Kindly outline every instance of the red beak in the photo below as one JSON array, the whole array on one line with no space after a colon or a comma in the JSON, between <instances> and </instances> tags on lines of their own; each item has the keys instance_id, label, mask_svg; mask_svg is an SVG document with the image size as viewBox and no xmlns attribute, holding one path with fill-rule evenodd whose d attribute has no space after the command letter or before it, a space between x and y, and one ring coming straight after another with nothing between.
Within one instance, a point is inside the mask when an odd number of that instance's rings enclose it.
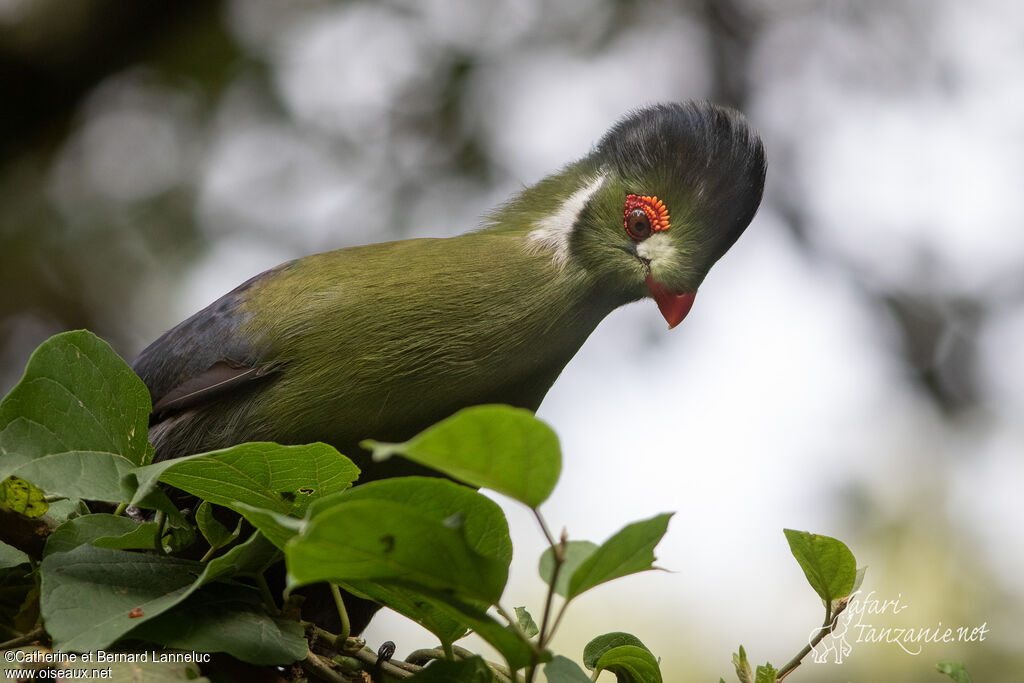
<instances>
[{"instance_id":1,"label":"red beak","mask_svg":"<svg viewBox=\"0 0 1024 683\"><path fill-rule=\"evenodd\" d=\"M678 325L686 316L692 307L696 293L692 292L676 293L671 292L655 280L649 273L645 281L650 292L671 329Z\"/></svg>"}]
</instances>

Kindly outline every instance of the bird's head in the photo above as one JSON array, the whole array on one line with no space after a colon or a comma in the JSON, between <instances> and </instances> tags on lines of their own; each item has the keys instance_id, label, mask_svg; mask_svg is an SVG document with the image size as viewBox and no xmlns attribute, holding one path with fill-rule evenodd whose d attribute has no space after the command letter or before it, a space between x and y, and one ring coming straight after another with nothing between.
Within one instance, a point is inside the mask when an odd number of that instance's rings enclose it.
<instances>
[{"instance_id":1,"label":"bird's head","mask_svg":"<svg viewBox=\"0 0 1024 683\"><path fill-rule=\"evenodd\" d=\"M737 111L705 103L654 105L623 118L607 133L588 156L532 189L547 193L548 212L534 220L528 239L535 248L552 249L557 262L583 268L630 301L649 295L654 298L670 327L677 325L689 311L698 288L712 265L729 249L750 222L760 204L765 176L765 157L762 142Z\"/></svg>"}]
</instances>

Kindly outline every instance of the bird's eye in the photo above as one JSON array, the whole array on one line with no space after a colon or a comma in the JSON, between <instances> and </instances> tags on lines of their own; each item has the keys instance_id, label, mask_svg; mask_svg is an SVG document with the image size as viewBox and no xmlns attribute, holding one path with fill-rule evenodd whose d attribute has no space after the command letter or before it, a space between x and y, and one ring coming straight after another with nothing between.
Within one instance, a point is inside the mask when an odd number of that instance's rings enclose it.
<instances>
[{"instance_id":1,"label":"bird's eye","mask_svg":"<svg viewBox=\"0 0 1024 683\"><path fill-rule=\"evenodd\" d=\"M628 236L634 240L642 241L651 236L654 232L665 231L669 229L669 214L664 202L653 196L639 196L630 194L626 196L624 215L624 228Z\"/></svg>"},{"instance_id":2,"label":"bird's eye","mask_svg":"<svg viewBox=\"0 0 1024 683\"><path fill-rule=\"evenodd\" d=\"M625 227L627 234L632 238L639 241L643 240L650 236L651 232L651 227L650 220L642 209L637 208L632 210L627 217Z\"/></svg>"}]
</instances>

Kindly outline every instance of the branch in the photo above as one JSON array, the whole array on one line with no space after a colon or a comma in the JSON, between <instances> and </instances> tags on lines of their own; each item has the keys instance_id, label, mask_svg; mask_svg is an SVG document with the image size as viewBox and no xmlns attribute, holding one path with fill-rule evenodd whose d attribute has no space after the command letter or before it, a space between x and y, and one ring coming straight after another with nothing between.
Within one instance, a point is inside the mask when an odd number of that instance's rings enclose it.
<instances>
[{"instance_id":1,"label":"branch","mask_svg":"<svg viewBox=\"0 0 1024 683\"><path fill-rule=\"evenodd\" d=\"M25 553L34 560L38 561L42 559L42 553L47 538L53 529L47 522L41 519L31 519L15 512L5 505L0 504L0 541L8 544Z\"/></svg>"},{"instance_id":2,"label":"branch","mask_svg":"<svg viewBox=\"0 0 1024 683\"><path fill-rule=\"evenodd\" d=\"M45 636L45 631L41 626L29 632L0 644L0 650L9 650L38 640Z\"/></svg>"},{"instance_id":3,"label":"branch","mask_svg":"<svg viewBox=\"0 0 1024 683\"><path fill-rule=\"evenodd\" d=\"M780 683L787 676L800 665L802 661L822 640L833 632L837 625L839 616L846 608L848 604L848 598L845 598L839 605L834 614L831 614L831 605L826 606L826 617L817 635L809 641L807 645L777 673L776 681Z\"/></svg>"}]
</instances>

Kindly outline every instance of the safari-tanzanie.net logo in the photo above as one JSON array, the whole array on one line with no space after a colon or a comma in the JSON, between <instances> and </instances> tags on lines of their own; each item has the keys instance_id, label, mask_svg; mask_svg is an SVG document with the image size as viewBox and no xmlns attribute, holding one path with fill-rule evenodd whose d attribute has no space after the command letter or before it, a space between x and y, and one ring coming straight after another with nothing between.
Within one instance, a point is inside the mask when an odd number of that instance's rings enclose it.
<instances>
[{"instance_id":1,"label":"safari-tanzanie.net logo","mask_svg":"<svg viewBox=\"0 0 1024 683\"><path fill-rule=\"evenodd\" d=\"M941 621L927 625L915 624L908 613L909 605L903 601L901 592L895 599L880 599L872 591L864 595L858 590L846 599L844 608L837 614L833 632L815 644L822 628L815 628L809 635L808 640L812 647L813 661L817 663L833 662L839 664L852 653L855 645L859 647L863 644L897 647L908 655L919 655L926 644L947 644L959 642L983 642L990 631L986 622L979 625L945 625Z\"/></svg>"}]
</instances>

